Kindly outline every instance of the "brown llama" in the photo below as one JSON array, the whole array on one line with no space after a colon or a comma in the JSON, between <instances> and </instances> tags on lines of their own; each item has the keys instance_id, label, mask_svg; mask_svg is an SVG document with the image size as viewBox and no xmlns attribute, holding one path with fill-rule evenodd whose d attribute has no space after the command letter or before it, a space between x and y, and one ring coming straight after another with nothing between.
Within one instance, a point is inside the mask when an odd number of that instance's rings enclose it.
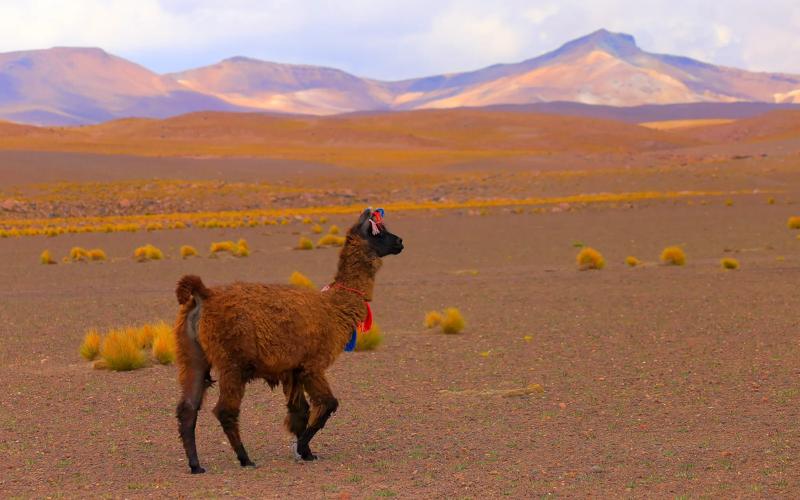
<instances>
[{"instance_id":1,"label":"brown llama","mask_svg":"<svg viewBox=\"0 0 800 500\"><path fill-rule=\"evenodd\" d=\"M198 460L195 438L196 419L206 390L212 383L210 368L216 369L220 394L214 412L242 466L254 466L240 439L238 420L246 383L255 379L263 379L272 387L282 384L288 410L284 423L288 431L296 436L295 457L307 461L317 459L308 445L338 406L324 372L343 350L358 323L365 319L373 293L374 279L384 256L403 251L402 239L388 231L382 221L382 210L366 209L350 230L340 254L337 273L331 286L323 293L290 285L239 283L206 288L198 276L185 276L178 282L176 293L180 307L176 324L178 377L182 392L176 411L180 436L193 474L205 472Z\"/></svg>"}]
</instances>

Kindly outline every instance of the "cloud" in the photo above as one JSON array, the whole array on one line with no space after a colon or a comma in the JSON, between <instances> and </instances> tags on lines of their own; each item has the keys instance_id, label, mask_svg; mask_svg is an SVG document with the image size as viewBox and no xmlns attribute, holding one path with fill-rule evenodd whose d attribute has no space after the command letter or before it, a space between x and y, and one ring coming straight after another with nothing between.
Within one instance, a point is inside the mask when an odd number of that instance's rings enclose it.
<instances>
[{"instance_id":1,"label":"cloud","mask_svg":"<svg viewBox=\"0 0 800 500\"><path fill-rule=\"evenodd\" d=\"M800 49L800 3L795 0L770 0L768 10L760 0L728 0L724 2L697 2L693 0L600 0L589 2L581 0L540 1L532 0L408 0L402 1L354 0L333 2L322 0L77 0L0 0L0 41L0 52L63 45L100 47L159 71L174 71L209 63L238 54L269 60L335 66L364 76L391 79L474 69L499 62L517 62L554 49L565 42L603 27L633 34L645 50L691 56L715 63L754 69L800 73L800 58L794 57Z\"/></svg>"}]
</instances>

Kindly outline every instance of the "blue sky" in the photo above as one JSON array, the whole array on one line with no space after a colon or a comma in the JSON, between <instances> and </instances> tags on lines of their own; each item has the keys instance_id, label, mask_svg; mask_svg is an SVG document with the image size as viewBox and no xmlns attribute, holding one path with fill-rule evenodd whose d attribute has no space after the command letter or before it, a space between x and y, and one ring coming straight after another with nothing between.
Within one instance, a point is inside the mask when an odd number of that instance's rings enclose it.
<instances>
[{"instance_id":1,"label":"blue sky","mask_svg":"<svg viewBox=\"0 0 800 500\"><path fill-rule=\"evenodd\" d=\"M414 0L392 1L368 0L34 0L0 0L0 52L61 46L97 46L159 72L176 71L212 63L237 54L271 61L332 66L363 76L382 79L396 79L475 69L499 62L517 62L553 49L568 41L600 28L633 34L642 48L648 51L690 56L709 62L755 70L800 73L800 0L638 0L488 0Z\"/></svg>"}]
</instances>

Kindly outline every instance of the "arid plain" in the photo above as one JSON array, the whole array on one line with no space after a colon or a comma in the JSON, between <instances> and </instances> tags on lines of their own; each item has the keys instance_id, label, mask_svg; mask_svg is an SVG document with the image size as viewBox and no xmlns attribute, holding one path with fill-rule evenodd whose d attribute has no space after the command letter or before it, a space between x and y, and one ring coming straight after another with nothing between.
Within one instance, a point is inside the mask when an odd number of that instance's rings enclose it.
<instances>
[{"instance_id":1,"label":"arid plain","mask_svg":"<svg viewBox=\"0 0 800 500\"><path fill-rule=\"evenodd\" d=\"M796 315L800 277L800 231L789 229L787 220L800 214L800 111L778 111L739 120L703 120L669 124L655 116L646 127L611 120L492 110L452 110L314 118L203 113L164 120L126 120L79 128L40 128L0 123L0 281L0 374L7 396L0 401L0 491L8 497L141 497L145 496L399 498L444 497L796 497L800 491L800 325ZM297 270L321 285L332 280L338 249L295 250L301 236L317 239L313 226L347 228L361 206L385 206L389 229L404 237L406 251L388 258L378 276L373 309L386 338L376 351L342 354L329 374L341 407L314 441L319 462L295 464L282 425L284 397L260 382L249 385L241 416L242 436L258 469L240 469L211 411L218 392L212 388L198 422L198 447L208 474L189 476L173 413L178 394L175 367L157 365L129 372L96 370L77 353L85 332L163 320L172 323L177 309L173 289L181 274L196 273L211 285L238 280L284 283ZM425 312L458 306L468 322L462 334L448 335L423 327ZM211 242L247 239L250 256L209 258ZM586 245L600 251L607 262L602 270L579 271L575 256ZM101 262L62 263L74 246L103 249L109 258ZM162 261L136 262L133 249L149 242L165 252ZM688 256L684 266L662 265L659 253L674 244ZM180 246L193 245L201 255L182 260ZM56 256L55 266L39 263L44 249ZM725 271L719 261L734 257L741 267ZM642 264L626 266L628 255Z\"/></svg>"}]
</instances>

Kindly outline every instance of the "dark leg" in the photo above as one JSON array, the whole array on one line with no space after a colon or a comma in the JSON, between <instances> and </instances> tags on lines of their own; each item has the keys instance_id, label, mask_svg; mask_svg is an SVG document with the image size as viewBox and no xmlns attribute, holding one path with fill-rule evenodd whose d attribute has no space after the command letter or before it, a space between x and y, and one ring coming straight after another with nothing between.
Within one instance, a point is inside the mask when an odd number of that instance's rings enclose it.
<instances>
[{"instance_id":1,"label":"dark leg","mask_svg":"<svg viewBox=\"0 0 800 500\"><path fill-rule=\"evenodd\" d=\"M196 448L195 431L197 417L207 386L205 379L209 369L204 359L195 359L193 363L180 370L179 378L182 388L182 396L177 406L176 415L178 422L179 432L187 457L192 474L205 473L204 469L200 466Z\"/></svg>"},{"instance_id":2,"label":"dark leg","mask_svg":"<svg viewBox=\"0 0 800 500\"><path fill-rule=\"evenodd\" d=\"M219 400L214 410L214 413L218 419L242 467L255 465L249 458L240 438L238 420L240 409L241 401L244 395L245 383L238 375L226 372L220 374L219 380L220 394Z\"/></svg>"},{"instance_id":3,"label":"dark leg","mask_svg":"<svg viewBox=\"0 0 800 500\"><path fill-rule=\"evenodd\" d=\"M305 397L299 371L291 373L283 383L283 390L286 398L288 411L284 421L284 425L288 431L298 437L304 432L307 426L309 417L309 405Z\"/></svg>"},{"instance_id":4,"label":"dark leg","mask_svg":"<svg viewBox=\"0 0 800 500\"><path fill-rule=\"evenodd\" d=\"M334 413L338 407L338 401L333 395L324 374L319 374L305 374L303 377L303 387L308 394L311 401L311 408L308 425L298 438L297 448L297 452L303 460L308 461L315 460L317 457L311 452L309 444L312 439L318 431L324 427L330 415Z\"/></svg>"}]
</instances>

